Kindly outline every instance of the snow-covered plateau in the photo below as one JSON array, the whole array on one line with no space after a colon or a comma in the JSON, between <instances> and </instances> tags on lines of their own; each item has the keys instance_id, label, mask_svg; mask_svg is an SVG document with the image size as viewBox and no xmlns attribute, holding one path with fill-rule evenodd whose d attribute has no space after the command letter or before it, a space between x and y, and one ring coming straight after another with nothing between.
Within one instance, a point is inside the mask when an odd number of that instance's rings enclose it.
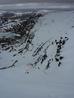
<instances>
[{"instance_id":1,"label":"snow-covered plateau","mask_svg":"<svg viewBox=\"0 0 74 98\"><path fill-rule=\"evenodd\" d=\"M24 11L15 13L15 11L7 12L5 10L0 12L0 98L74 98L74 11L72 10L51 10L47 9L35 10L35 12L33 8L33 11L26 13Z\"/></svg>"}]
</instances>

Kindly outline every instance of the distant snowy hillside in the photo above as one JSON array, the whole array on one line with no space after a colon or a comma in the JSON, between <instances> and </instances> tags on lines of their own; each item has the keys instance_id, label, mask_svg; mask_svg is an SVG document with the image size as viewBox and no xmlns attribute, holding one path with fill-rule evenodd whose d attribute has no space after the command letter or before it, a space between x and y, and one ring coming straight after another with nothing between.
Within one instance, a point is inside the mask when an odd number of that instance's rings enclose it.
<instances>
[{"instance_id":1,"label":"distant snowy hillside","mask_svg":"<svg viewBox=\"0 0 74 98\"><path fill-rule=\"evenodd\" d=\"M16 10L27 9L25 10L30 9L30 10L33 9L42 9L40 8L49 9L65 9L63 10L68 9L72 9L73 8L74 10L74 5L71 3L46 3L48 2L44 3L36 3L32 2L34 3L24 3L10 4L6 4L0 5L0 9L3 10Z\"/></svg>"},{"instance_id":2,"label":"distant snowy hillside","mask_svg":"<svg viewBox=\"0 0 74 98\"><path fill-rule=\"evenodd\" d=\"M74 80L73 76L74 72L74 59L73 61L74 55L74 51L73 53L74 47L74 11L66 11L62 10L62 11L55 10L49 11L51 10L40 10L36 11L36 10L28 14L27 12L25 15L25 11L23 14L9 13L8 12L4 14L1 13L0 20L0 97L3 98L18 98L22 97L29 98L74 98ZM4 17L6 16L7 14L9 18Z\"/></svg>"}]
</instances>

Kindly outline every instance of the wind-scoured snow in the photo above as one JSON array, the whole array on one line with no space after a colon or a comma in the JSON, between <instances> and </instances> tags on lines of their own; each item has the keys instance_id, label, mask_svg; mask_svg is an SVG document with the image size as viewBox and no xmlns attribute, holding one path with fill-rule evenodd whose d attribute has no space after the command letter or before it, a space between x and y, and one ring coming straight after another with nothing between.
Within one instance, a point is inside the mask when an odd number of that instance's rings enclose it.
<instances>
[{"instance_id":1,"label":"wind-scoured snow","mask_svg":"<svg viewBox=\"0 0 74 98\"><path fill-rule=\"evenodd\" d=\"M14 50L10 52L8 51L12 48L5 50L5 48L0 48L0 68L4 67L3 68L5 69L0 70L0 97L3 98L18 98L22 97L29 98L74 98L74 80L73 76L74 72L74 59L73 61L74 55L74 51L73 53L74 47L74 23L74 11L51 11L51 12L47 10L43 16L39 18L35 25L34 26L30 31L31 35L32 33L34 34L34 38L32 40L32 45L30 44L27 52L24 48L26 44L27 43L19 44L21 43L14 44ZM3 32L4 33L6 34L3 36L10 37L13 35L10 33L9 32L7 33ZM2 33L1 31L0 36L0 38L3 37ZM23 52L20 53L20 50L23 49ZM13 37L16 35L14 32ZM12 64L16 66L14 66L12 68ZM20 42L22 42L21 39ZM9 36L8 33L10 34Z\"/></svg>"}]
</instances>

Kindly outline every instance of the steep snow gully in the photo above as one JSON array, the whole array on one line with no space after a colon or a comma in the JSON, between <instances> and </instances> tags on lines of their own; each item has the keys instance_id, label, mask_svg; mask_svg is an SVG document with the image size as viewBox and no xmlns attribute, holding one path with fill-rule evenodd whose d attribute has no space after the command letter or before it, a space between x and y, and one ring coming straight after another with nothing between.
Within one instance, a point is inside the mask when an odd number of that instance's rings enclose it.
<instances>
[{"instance_id":1,"label":"steep snow gully","mask_svg":"<svg viewBox=\"0 0 74 98\"><path fill-rule=\"evenodd\" d=\"M74 72L74 45L74 11L67 11L51 10L53 11L47 10L42 11L37 11L29 12L25 14L16 14L18 15L11 13L12 14L7 13L1 15L3 15L10 15L8 19L4 17L2 19L0 14L0 20L0 68L0 97L3 98L30 98L74 98L74 80L73 76Z\"/></svg>"}]
</instances>

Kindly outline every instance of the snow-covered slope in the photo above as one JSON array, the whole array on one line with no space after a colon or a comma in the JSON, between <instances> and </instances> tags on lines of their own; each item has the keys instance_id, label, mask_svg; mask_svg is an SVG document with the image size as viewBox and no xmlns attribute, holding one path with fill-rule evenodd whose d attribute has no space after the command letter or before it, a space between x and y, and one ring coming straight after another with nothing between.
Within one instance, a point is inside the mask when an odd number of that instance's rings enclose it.
<instances>
[{"instance_id":1,"label":"snow-covered slope","mask_svg":"<svg viewBox=\"0 0 74 98\"><path fill-rule=\"evenodd\" d=\"M0 97L3 98L18 98L22 97L29 98L33 97L34 98L74 98L74 80L73 76L74 72L74 59L73 61L74 55L74 51L73 53L74 47L74 42L73 44L74 38L74 11L54 11L50 12L50 10L47 14L42 17L40 17L38 21L30 32L35 34L35 35L32 41L32 45L29 46L29 49L26 53L25 49L22 54L18 54L18 51L24 47L25 46L25 42L21 45L14 48L16 48L16 51L11 51L11 52L3 50L1 50L0 57L0 67L10 66L12 63L16 61L15 66L11 68L9 68L5 70L1 70L0 73ZM25 73L30 73L28 74ZM59 51L58 49L59 47ZM59 64L60 62L60 66Z\"/></svg>"}]
</instances>

